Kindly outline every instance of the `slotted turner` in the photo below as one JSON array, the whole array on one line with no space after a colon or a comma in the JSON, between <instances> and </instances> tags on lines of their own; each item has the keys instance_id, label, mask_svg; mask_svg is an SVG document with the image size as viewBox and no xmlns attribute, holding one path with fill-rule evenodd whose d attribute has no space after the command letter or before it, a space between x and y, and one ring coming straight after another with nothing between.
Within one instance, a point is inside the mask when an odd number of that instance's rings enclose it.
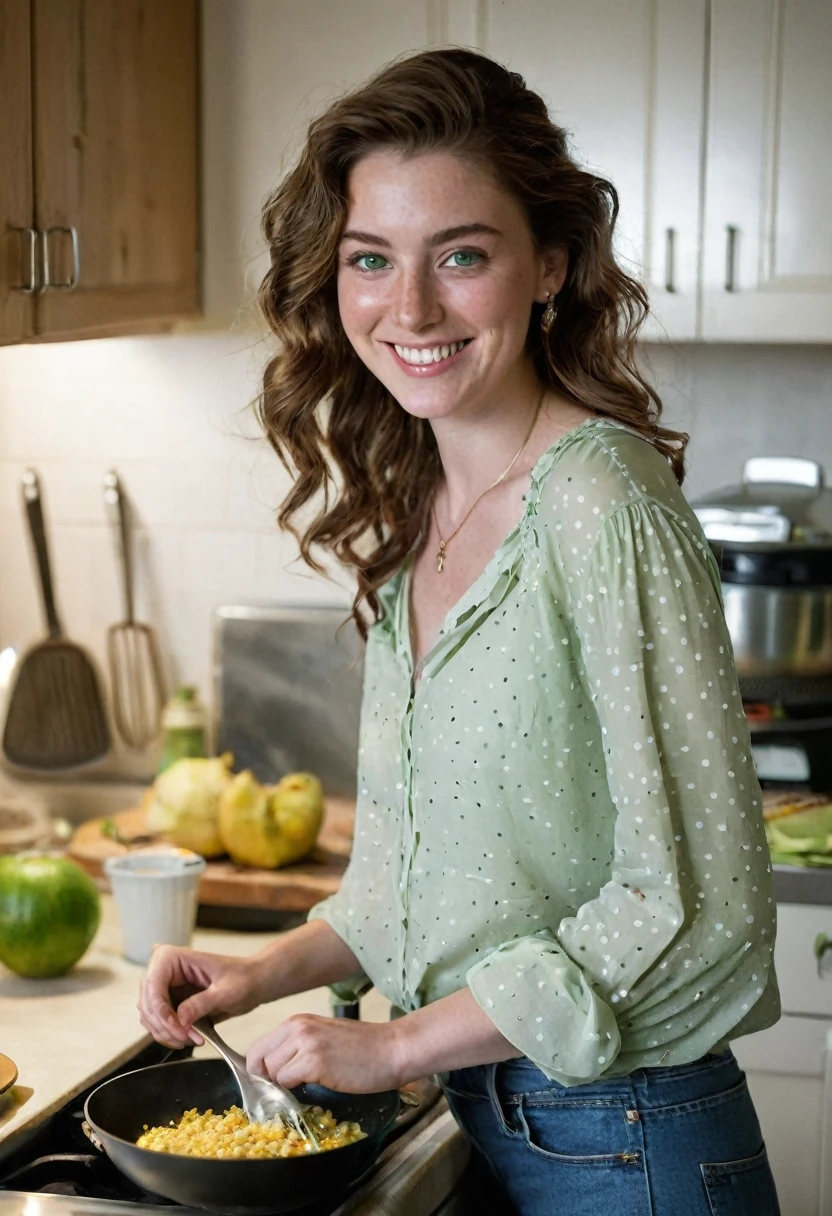
<instances>
[{"instance_id":1,"label":"slotted turner","mask_svg":"<svg viewBox=\"0 0 832 1216\"><path fill-rule=\"evenodd\" d=\"M161 659L155 633L150 626L135 621L134 613L134 586L128 508L118 475L112 470L104 478L104 495L107 511L115 533L117 551L123 582L125 610L125 621L110 627L108 634L108 650L114 718L119 735L130 748L140 750L152 743L159 733L161 715L166 697Z\"/></svg>"},{"instance_id":2,"label":"slotted turner","mask_svg":"<svg viewBox=\"0 0 832 1216\"><path fill-rule=\"evenodd\" d=\"M14 765L37 770L64 770L94 762L105 756L110 746L109 731L98 679L93 663L84 650L64 637L55 604L38 478L32 469L26 471L22 479L23 500L37 564L49 637L23 654L13 681L3 736L3 752Z\"/></svg>"}]
</instances>

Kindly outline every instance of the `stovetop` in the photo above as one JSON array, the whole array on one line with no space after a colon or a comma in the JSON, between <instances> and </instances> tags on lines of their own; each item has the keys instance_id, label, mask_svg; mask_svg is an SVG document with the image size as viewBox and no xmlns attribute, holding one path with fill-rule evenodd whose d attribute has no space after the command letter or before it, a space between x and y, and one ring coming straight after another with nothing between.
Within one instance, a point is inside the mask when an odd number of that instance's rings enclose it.
<instances>
[{"instance_id":1,"label":"stovetop","mask_svg":"<svg viewBox=\"0 0 832 1216\"><path fill-rule=\"evenodd\" d=\"M83 1129L85 1100L107 1077L97 1081L53 1115L23 1148L0 1162L0 1216L128 1216L148 1216L165 1213L169 1216L194 1216L194 1210L144 1190L118 1170L106 1155L93 1147ZM171 1060L188 1059L194 1049L171 1050L153 1042L128 1062L116 1069L111 1076ZM421 1101L420 1108L409 1110L398 1122L389 1138L394 1139L431 1108L440 1091L432 1082L419 1082L417 1088ZM333 1201L329 1200L298 1209L295 1216L333 1216ZM372 1173L371 1169L360 1181L364 1182Z\"/></svg>"},{"instance_id":2,"label":"stovetop","mask_svg":"<svg viewBox=\"0 0 832 1216\"><path fill-rule=\"evenodd\" d=\"M148 1204L139 1208L134 1203L94 1198L70 1198L49 1193L25 1193L0 1190L0 1216L137 1216L140 1212L149 1216L170 1216L171 1207ZM206 1212L176 1205L176 1216L206 1216Z\"/></svg>"}]
</instances>

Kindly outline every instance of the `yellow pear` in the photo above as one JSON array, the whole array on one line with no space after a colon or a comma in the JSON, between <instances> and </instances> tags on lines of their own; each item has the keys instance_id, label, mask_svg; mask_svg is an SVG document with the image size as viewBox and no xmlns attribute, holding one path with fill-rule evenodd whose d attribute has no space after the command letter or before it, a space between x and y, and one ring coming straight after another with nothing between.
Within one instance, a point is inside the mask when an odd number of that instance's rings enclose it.
<instances>
[{"instance_id":1,"label":"yellow pear","mask_svg":"<svg viewBox=\"0 0 832 1216\"><path fill-rule=\"evenodd\" d=\"M275 787L265 787L246 769L233 779L220 798L219 813L219 831L224 846L235 862L242 865L276 868L298 861L314 846L323 818L324 805L321 784L312 774L289 774Z\"/></svg>"},{"instance_id":2,"label":"yellow pear","mask_svg":"<svg viewBox=\"0 0 832 1216\"><path fill-rule=\"evenodd\" d=\"M218 830L218 802L221 794L231 781L232 754L227 753L215 758L181 758L157 778L144 803L148 832L160 835L176 846L189 849L209 858L223 854L224 848Z\"/></svg>"}]
</instances>

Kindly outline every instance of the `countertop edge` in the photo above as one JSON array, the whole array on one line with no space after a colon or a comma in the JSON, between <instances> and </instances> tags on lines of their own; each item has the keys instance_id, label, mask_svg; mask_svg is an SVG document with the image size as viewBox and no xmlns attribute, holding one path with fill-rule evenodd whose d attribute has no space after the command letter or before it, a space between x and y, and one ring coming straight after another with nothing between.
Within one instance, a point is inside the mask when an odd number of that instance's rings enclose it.
<instances>
[{"instance_id":1,"label":"countertop edge","mask_svg":"<svg viewBox=\"0 0 832 1216\"><path fill-rule=\"evenodd\" d=\"M828 869L785 866L776 863L773 867L775 895L777 903L802 904L824 906L832 906L832 866Z\"/></svg>"}]
</instances>

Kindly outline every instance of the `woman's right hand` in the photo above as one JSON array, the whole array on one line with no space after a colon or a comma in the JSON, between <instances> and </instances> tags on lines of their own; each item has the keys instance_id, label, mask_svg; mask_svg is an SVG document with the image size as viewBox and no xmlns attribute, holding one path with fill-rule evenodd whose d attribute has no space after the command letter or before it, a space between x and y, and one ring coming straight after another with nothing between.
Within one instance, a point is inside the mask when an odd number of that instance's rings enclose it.
<instances>
[{"instance_id":1,"label":"woman's right hand","mask_svg":"<svg viewBox=\"0 0 832 1216\"><path fill-rule=\"evenodd\" d=\"M160 945L155 948L142 981L138 1006L141 1024L159 1043L177 1049L191 1042L201 1044L203 1040L193 1026L193 1022L209 1013L214 1020L246 1013L261 1003L259 967L255 960L196 951L190 948ZM201 990L184 1000L175 1011L170 998L170 990L181 985L196 987Z\"/></svg>"}]
</instances>

